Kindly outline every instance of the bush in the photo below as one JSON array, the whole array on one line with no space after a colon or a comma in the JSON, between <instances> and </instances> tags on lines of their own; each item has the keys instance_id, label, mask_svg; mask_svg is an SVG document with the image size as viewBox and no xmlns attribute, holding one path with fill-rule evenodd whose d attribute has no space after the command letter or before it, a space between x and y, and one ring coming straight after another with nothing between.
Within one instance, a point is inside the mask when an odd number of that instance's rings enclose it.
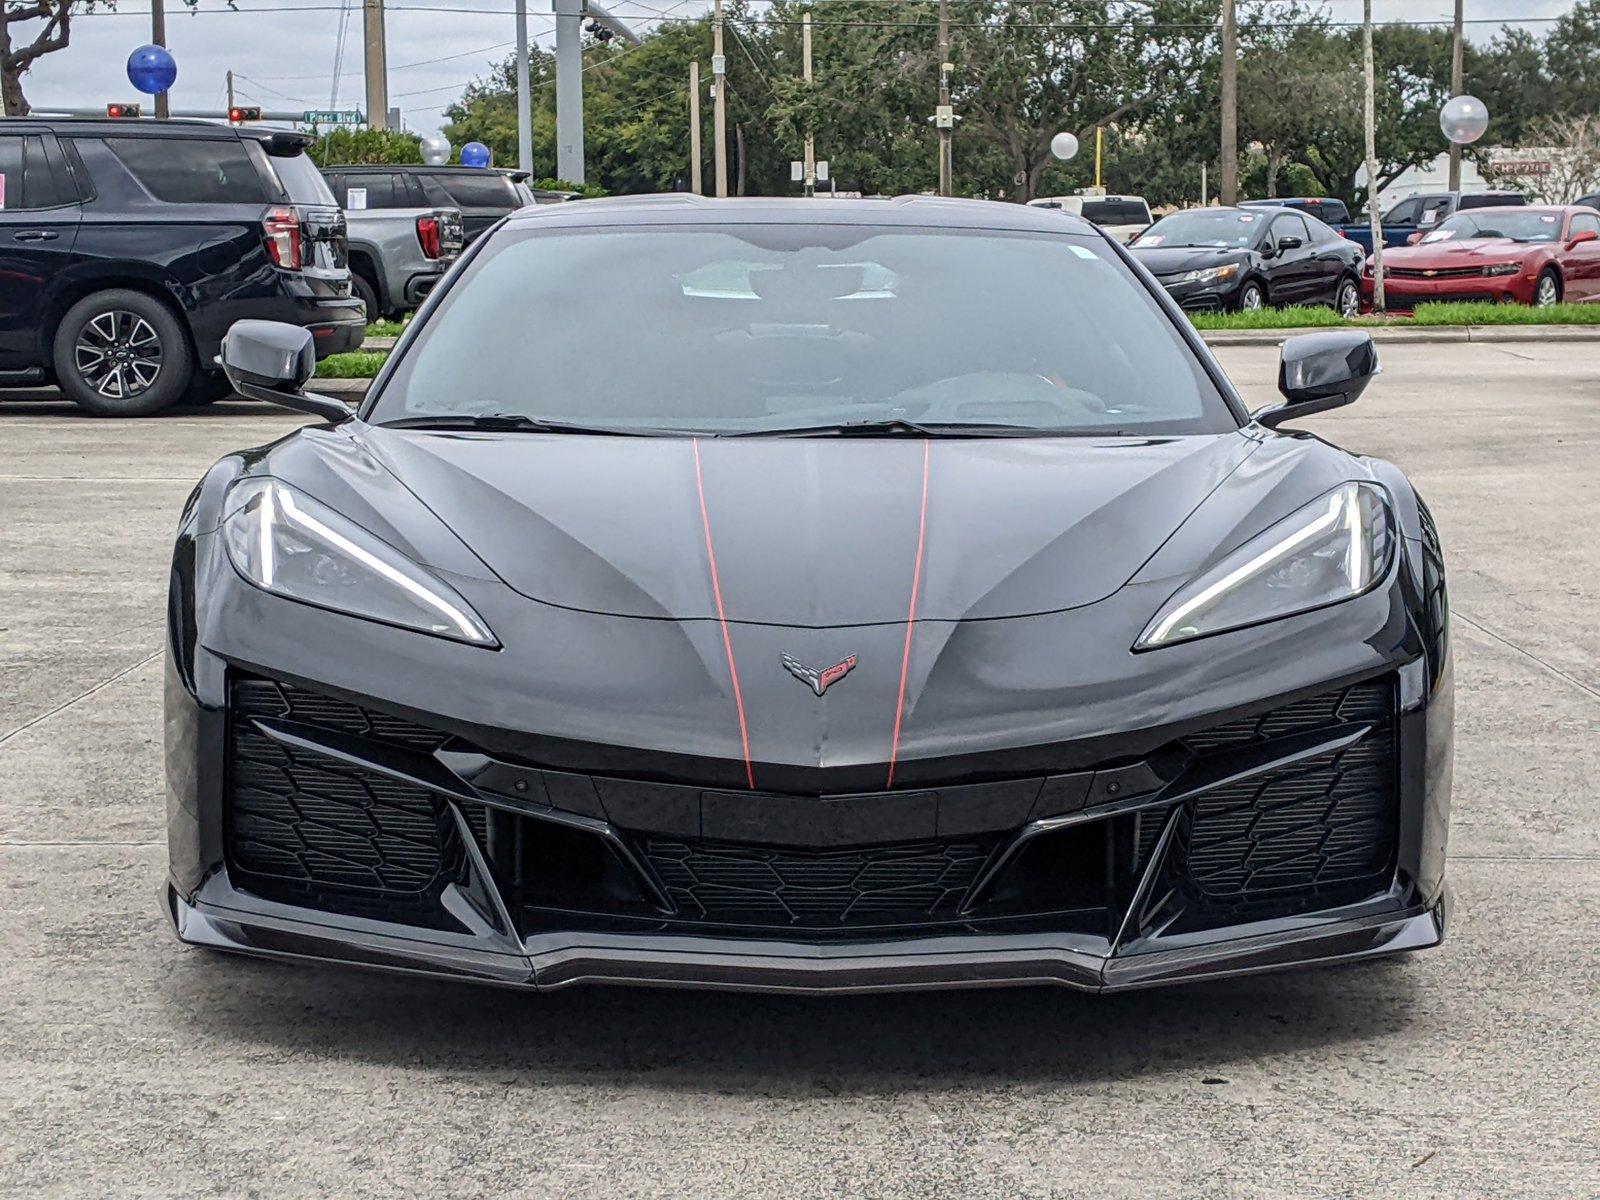
<instances>
[{"instance_id":1,"label":"bush","mask_svg":"<svg viewBox=\"0 0 1600 1200\"><path fill-rule=\"evenodd\" d=\"M415 135L397 131L373 129L351 129L339 127L327 130L307 152L317 166L385 164L422 164L419 138Z\"/></svg>"}]
</instances>

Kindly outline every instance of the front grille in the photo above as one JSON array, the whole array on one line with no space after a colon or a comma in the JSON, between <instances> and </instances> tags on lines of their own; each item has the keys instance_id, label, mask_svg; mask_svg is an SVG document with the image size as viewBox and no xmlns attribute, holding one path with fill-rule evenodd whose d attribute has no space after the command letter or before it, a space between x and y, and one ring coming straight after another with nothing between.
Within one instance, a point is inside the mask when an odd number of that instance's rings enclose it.
<instances>
[{"instance_id":1,"label":"front grille","mask_svg":"<svg viewBox=\"0 0 1600 1200\"><path fill-rule=\"evenodd\" d=\"M1385 277L1421 279L1445 279L1482 277L1484 273L1481 267L1438 268L1434 269L1394 267L1385 267Z\"/></svg>"},{"instance_id":2,"label":"front grille","mask_svg":"<svg viewBox=\"0 0 1600 1200\"><path fill-rule=\"evenodd\" d=\"M258 679L238 678L231 685L225 850L240 883L266 898L363 916L394 916L431 925L448 919L433 913L437 892L454 873L451 835L442 809L430 792L311 751L286 746L258 732L253 719L288 720L416 749L440 744L444 737L419 725L299 688Z\"/></svg>"},{"instance_id":3,"label":"front grille","mask_svg":"<svg viewBox=\"0 0 1600 1200\"><path fill-rule=\"evenodd\" d=\"M1185 738L1197 752L1227 753L1283 735L1319 731L1337 734L1343 725L1371 724L1373 732L1350 747L1279 771L1206 792L1194 801L1189 819L1185 868L1188 885L1207 907L1326 903L1381 887L1392 868L1397 838L1398 792L1393 679L1387 678L1337 690Z\"/></svg>"},{"instance_id":4,"label":"front grille","mask_svg":"<svg viewBox=\"0 0 1600 1200\"><path fill-rule=\"evenodd\" d=\"M963 841L880 846L821 852L801 852L740 845L644 839L643 851L677 908L680 920L735 925L819 929L935 923L956 918L959 904L994 849L993 841Z\"/></svg>"}]
</instances>

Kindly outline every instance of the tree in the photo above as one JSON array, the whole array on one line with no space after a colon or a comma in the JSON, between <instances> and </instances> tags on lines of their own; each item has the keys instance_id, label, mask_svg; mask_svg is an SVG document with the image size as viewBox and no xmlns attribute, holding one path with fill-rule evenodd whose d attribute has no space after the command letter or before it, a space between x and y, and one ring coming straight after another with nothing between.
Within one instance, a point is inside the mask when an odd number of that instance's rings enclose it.
<instances>
[{"instance_id":1,"label":"tree","mask_svg":"<svg viewBox=\"0 0 1600 1200\"><path fill-rule=\"evenodd\" d=\"M7 3L0 7L0 93L6 115L25 116L31 111L22 89L21 77L42 55L64 49L69 43L73 11L91 11L94 6L93 0L32 0L26 3ZM18 43L13 27L37 21L45 22L26 43Z\"/></svg>"},{"instance_id":2,"label":"tree","mask_svg":"<svg viewBox=\"0 0 1600 1200\"><path fill-rule=\"evenodd\" d=\"M419 136L392 130L333 128L321 136L307 153L320 166L362 164L417 164L422 162Z\"/></svg>"},{"instance_id":3,"label":"tree","mask_svg":"<svg viewBox=\"0 0 1600 1200\"><path fill-rule=\"evenodd\" d=\"M1331 114L1360 111L1360 80L1343 60L1340 45L1330 38L1321 23L1252 49L1242 56L1240 75L1240 122L1242 139L1259 144L1264 158L1262 181L1266 198L1276 197L1279 174L1286 163L1297 163L1305 150L1320 138Z\"/></svg>"}]
</instances>

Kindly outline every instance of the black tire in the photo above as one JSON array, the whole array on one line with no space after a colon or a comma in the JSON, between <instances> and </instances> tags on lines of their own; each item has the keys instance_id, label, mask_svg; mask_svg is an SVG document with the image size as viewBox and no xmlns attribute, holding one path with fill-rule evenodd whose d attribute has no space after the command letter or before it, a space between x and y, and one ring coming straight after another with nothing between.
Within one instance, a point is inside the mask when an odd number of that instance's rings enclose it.
<instances>
[{"instance_id":1,"label":"black tire","mask_svg":"<svg viewBox=\"0 0 1600 1200\"><path fill-rule=\"evenodd\" d=\"M180 320L163 303L145 293L127 289L110 289L90 295L72 306L64 316L54 337L53 362L58 386L74 402L95 416L149 416L175 403L188 388L194 369L194 355Z\"/></svg>"},{"instance_id":2,"label":"black tire","mask_svg":"<svg viewBox=\"0 0 1600 1200\"><path fill-rule=\"evenodd\" d=\"M380 308L377 294L371 283L359 274L352 273L352 293L362 301L366 309L368 324L381 320L383 315Z\"/></svg>"},{"instance_id":3,"label":"black tire","mask_svg":"<svg viewBox=\"0 0 1600 1200\"><path fill-rule=\"evenodd\" d=\"M1266 291L1257 280L1248 280L1241 288L1236 304L1236 311L1247 311L1264 308L1268 304Z\"/></svg>"},{"instance_id":4,"label":"black tire","mask_svg":"<svg viewBox=\"0 0 1600 1200\"><path fill-rule=\"evenodd\" d=\"M1359 282L1352 276L1347 275L1340 278L1336 289L1333 304L1334 311L1345 318L1358 316L1361 302L1361 292Z\"/></svg>"},{"instance_id":5,"label":"black tire","mask_svg":"<svg viewBox=\"0 0 1600 1200\"><path fill-rule=\"evenodd\" d=\"M195 371L189 385L179 402L191 406L208 405L234 396L234 390L221 371Z\"/></svg>"},{"instance_id":6,"label":"black tire","mask_svg":"<svg viewBox=\"0 0 1600 1200\"><path fill-rule=\"evenodd\" d=\"M1533 307L1543 307L1561 302L1564 295L1563 283L1559 272L1553 268L1547 268L1539 275L1533 301ZM1546 299L1547 288L1552 289L1554 298Z\"/></svg>"}]
</instances>

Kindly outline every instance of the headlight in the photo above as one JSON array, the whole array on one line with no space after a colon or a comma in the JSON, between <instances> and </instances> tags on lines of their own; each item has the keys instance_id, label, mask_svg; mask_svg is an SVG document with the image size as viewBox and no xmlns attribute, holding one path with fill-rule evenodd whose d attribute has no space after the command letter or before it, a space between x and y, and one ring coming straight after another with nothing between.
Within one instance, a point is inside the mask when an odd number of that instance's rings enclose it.
<instances>
[{"instance_id":1,"label":"headlight","mask_svg":"<svg viewBox=\"0 0 1600 1200\"><path fill-rule=\"evenodd\" d=\"M1376 485L1352 482L1344 484L1268 528L1179 590L1158 612L1135 643L1134 650L1149 649L1301 613L1358 596L1374 586L1387 572L1393 541L1385 492Z\"/></svg>"},{"instance_id":2,"label":"headlight","mask_svg":"<svg viewBox=\"0 0 1600 1200\"><path fill-rule=\"evenodd\" d=\"M1220 282L1236 276L1240 270L1240 264L1236 263L1210 268L1191 270L1180 277L1179 282L1183 283Z\"/></svg>"},{"instance_id":3,"label":"headlight","mask_svg":"<svg viewBox=\"0 0 1600 1200\"><path fill-rule=\"evenodd\" d=\"M1521 269L1521 264L1517 262L1502 263L1485 265L1482 269L1482 274L1486 276L1504 276L1517 274Z\"/></svg>"},{"instance_id":4,"label":"headlight","mask_svg":"<svg viewBox=\"0 0 1600 1200\"><path fill-rule=\"evenodd\" d=\"M235 569L253 585L283 597L359 617L481 646L497 647L499 643L483 621L453 588L388 544L307 495L273 478L246 478L228 492L222 529L226 551Z\"/></svg>"}]
</instances>

